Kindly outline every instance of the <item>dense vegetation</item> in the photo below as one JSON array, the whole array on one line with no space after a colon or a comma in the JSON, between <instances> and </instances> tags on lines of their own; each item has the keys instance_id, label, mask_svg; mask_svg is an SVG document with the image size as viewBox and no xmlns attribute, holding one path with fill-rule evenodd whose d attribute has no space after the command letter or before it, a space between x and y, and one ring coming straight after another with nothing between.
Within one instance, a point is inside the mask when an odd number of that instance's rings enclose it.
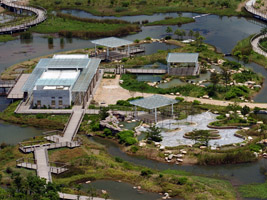
<instances>
[{"instance_id":1,"label":"dense vegetation","mask_svg":"<svg viewBox=\"0 0 267 200\"><path fill-rule=\"evenodd\" d=\"M172 12L183 11L205 13L213 13L221 15L237 15L242 13L236 11L238 4L242 2L239 0L227 0L217 1L211 0L207 1L203 0L189 0L185 1L179 0L135 0L131 1L127 0L81 0L72 1L68 0L64 1L58 0L53 1L37 0L31 0L30 4L42 6L50 10L53 9L73 9L73 8L87 11L96 15L128 15L151 14L157 12Z\"/></svg>"},{"instance_id":2,"label":"dense vegetation","mask_svg":"<svg viewBox=\"0 0 267 200\"><path fill-rule=\"evenodd\" d=\"M167 18L163 20L152 22L145 24L147 26L162 25L180 25L188 23L194 22L196 21L192 18L186 17L170 18L172 17L168 18Z\"/></svg>"},{"instance_id":3,"label":"dense vegetation","mask_svg":"<svg viewBox=\"0 0 267 200\"><path fill-rule=\"evenodd\" d=\"M124 36L136 32L140 31L140 27L136 25L129 24L122 21L116 20L94 20L72 17L65 15L61 14L54 17L49 17L46 21L41 24L30 29L30 31L41 33L59 33L60 36L68 37L69 38L73 37L86 38L92 38L112 36Z\"/></svg>"},{"instance_id":4,"label":"dense vegetation","mask_svg":"<svg viewBox=\"0 0 267 200\"><path fill-rule=\"evenodd\" d=\"M247 38L243 39L244 40L239 41L232 51L232 52L237 58L245 61L246 62L254 62L259 64L267 68L267 58L264 56L257 53L253 51L251 46L250 41L253 36L253 35Z\"/></svg>"}]
</instances>

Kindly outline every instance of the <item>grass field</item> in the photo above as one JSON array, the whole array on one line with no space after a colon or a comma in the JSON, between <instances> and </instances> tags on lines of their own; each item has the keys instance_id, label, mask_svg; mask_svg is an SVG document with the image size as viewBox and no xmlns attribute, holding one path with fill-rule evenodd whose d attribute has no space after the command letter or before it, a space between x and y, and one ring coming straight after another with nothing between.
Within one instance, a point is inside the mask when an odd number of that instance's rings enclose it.
<instances>
[{"instance_id":1,"label":"grass field","mask_svg":"<svg viewBox=\"0 0 267 200\"><path fill-rule=\"evenodd\" d=\"M236 11L238 5L243 0L223 0L219 1L211 0L185 0L187 1L179 0L131 0L133 1L125 0L77 0L73 1L69 0L64 1L60 0L51 1L39 0L32 0L29 2L33 5L37 5L45 7L49 10L72 9L78 9L87 11L95 15L114 15L118 16L129 15L135 15L146 14L148 15L159 12L173 12L182 11L204 13L212 13L220 15L244 15L244 12L241 13Z\"/></svg>"},{"instance_id":2,"label":"grass field","mask_svg":"<svg viewBox=\"0 0 267 200\"><path fill-rule=\"evenodd\" d=\"M96 23L91 23L83 21L76 20L63 18L53 16L55 17L49 17L46 21L39 25L31 28L30 31L35 32L48 34L46 33L59 33L60 35L67 36L63 34L67 34L67 32L71 32L71 36L75 37L88 38L97 37L116 36L120 36L129 34L133 32L139 31L139 27L137 25L127 24L118 24Z\"/></svg>"},{"instance_id":3,"label":"grass field","mask_svg":"<svg viewBox=\"0 0 267 200\"><path fill-rule=\"evenodd\" d=\"M192 18L186 17L177 17L179 18L174 18L166 19L158 21L152 22L144 25L148 26L161 25L178 25L194 22L196 21Z\"/></svg>"},{"instance_id":4,"label":"grass field","mask_svg":"<svg viewBox=\"0 0 267 200\"><path fill-rule=\"evenodd\" d=\"M17 38L15 37L14 37L11 35L0 35L0 42L5 42L9 41L14 40Z\"/></svg>"},{"instance_id":5,"label":"grass field","mask_svg":"<svg viewBox=\"0 0 267 200\"><path fill-rule=\"evenodd\" d=\"M257 184L245 185L240 187L239 190L242 194L242 196L246 197L247 198L252 198L267 199L267 182L266 182L262 184Z\"/></svg>"}]
</instances>

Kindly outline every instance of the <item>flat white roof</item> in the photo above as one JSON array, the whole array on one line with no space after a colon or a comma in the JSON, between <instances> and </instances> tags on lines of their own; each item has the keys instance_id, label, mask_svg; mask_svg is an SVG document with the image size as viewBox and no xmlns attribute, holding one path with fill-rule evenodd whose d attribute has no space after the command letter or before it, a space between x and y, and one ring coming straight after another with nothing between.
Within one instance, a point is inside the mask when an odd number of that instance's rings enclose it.
<instances>
[{"instance_id":1,"label":"flat white roof","mask_svg":"<svg viewBox=\"0 0 267 200\"><path fill-rule=\"evenodd\" d=\"M53 58L60 59L76 59L89 58L87 54L66 54L62 55L64 54L60 54L58 55L54 55Z\"/></svg>"},{"instance_id":2,"label":"flat white roof","mask_svg":"<svg viewBox=\"0 0 267 200\"><path fill-rule=\"evenodd\" d=\"M81 71L71 70L47 70L49 71L45 71L41 76L40 79L76 79L80 72Z\"/></svg>"}]
</instances>

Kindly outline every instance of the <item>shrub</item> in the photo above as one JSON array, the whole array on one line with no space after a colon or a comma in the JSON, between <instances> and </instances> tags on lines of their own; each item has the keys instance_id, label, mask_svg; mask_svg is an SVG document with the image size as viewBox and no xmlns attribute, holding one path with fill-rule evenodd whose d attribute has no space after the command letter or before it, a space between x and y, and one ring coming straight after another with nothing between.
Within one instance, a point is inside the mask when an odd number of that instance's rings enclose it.
<instances>
[{"instance_id":1,"label":"shrub","mask_svg":"<svg viewBox=\"0 0 267 200\"><path fill-rule=\"evenodd\" d=\"M145 40L151 40L153 38L149 37L146 37Z\"/></svg>"},{"instance_id":2,"label":"shrub","mask_svg":"<svg viewBox=\"0 0 267 200\"><path fill-rule=\"evenodd\" d=\"M139 147L137 146L132 146L130 150L132 151L130 152L136 153L139 149Z\"/></svg>"},{"instance_id":3,"label":"shrub","mask_svg":"<svg viewBox=\"0 0 267 200\"><path fill-rule=\"evenodd\" d=\"M91 126L91 130L94 131L99 131L100 129L100 123L98 122L92 122Z\"/></svg>"},{"instance_id":4,"label":"shrub","mask_svg":"<svg viewBox=\"0 0 267 200\"><path fill-rule=\"evenodd\" d=\"M119 163L123 163L123 159L119 157L115 157L115 161Z\"/></svg>"},{"instance_id":5,"label":"shrub","mask_svg":"<svg viewBox=\"0 0 267 200\"><path fill-rule=\"evenodd\" d=\"M116 104L116 105L125 106L131 106L131 105L128 101L122 100L118 100Z\"/></svg>"},{"instance_id":6,"label":"shrub","mask_svg":"<svg viewBox=\"0 0 267 200\"><path fill-rule=\"evenodd\" d=\"M55 3L57 5L58 5L62 2L60 0L56 0Z\"/></svg>"},{"instance_id":7,"label":"shrub","mask_svg":"<svg viewBox=\"0 0 267 200\"><path fill-rule=\"evenodd\" d=\"M110 129L106 128L104 130L104 135L107 136L112 136L112 131Z\"/></svg>"},{"instance_id":8,"label":"shrub","mask_svg":"<svg viewBox=\"0 0 267 200\"><path fill-rule=\"evenodd\" d=\"M82 5L82 3L78 1L74 3L76 4L74 5L80 6L78 5Z\"/></svg>"},{"instance_id":9,"label":"shrub","mask_svg":"<svg viewBox=\"0 0 267 200\"><path fill-rule=\"evenodd\" d=\"M123 62L127 62L128 60L129 59L125 57L124 59L123 57L121 61Z\"/></svg>"},{"instance_id":10,"label":"shrub","mask_svg":"<svg viewBox=\"0 0 267 200\"><path fill-rule=\"evenodd\" d=\"M185 185L187 182L188 178L184 177L173 177L171 180L172 183L179 185Z\"/></svg>"},{"instance_id":11,"label":"shrub","mask_svg":"<svg viewBox=\"0 0 267 200\"><path fill-rule=\"evenodd\" d=\"M201 102L197 100L194 100L193 103L193 105L200 105Z\"/></svg>"},{"instance_id":12,"label":"shrub","mask_svg":"<svg viewBox=\"0 0 267 200\"><path fill-rule=\"evenodd\" d=\"M180 97L176 97L175 99L180 102L183 102L184 100L184 98Z\"/></svg>"},{"instance_id":13,"label":"shrub","mask_svg":"<svg viewBox=\"0 0 267 200\"><path fill-rule=\"evenodd\" d=\"M136 43L139 43L140 41L141 40L137 39L133 41Z\"/></svg>"},{"instance_id":14,"label":"shrub","mask_svg":"<svg viewBox=\"0 0 267 200\"><path fill-rule=\"evenodd\" d=\"M172 37L168 35L169 36L165 36L165 40L169 40L173 38Z\"/></svg>"},{"instance_id":15,"label":"shrub","mask_svg":"<svg viewBox=\"0 0 267 200\"><path fill-rule=\"evenodd\" d=\"M115 12L122 12L127 10L127 8L125 7L116 7L115 10Z\"/></svg>"},{"instance_id":16,"label":"shrub","mask_svg":"<svg viewBox=\"0 0 267 200\"><path fill-rule=\"evenodd\" d=\"M142 171L141 169L141 174L139 175L144 176L149 176L154 173L149 169L143 169Z\"/></svg>"},{"instance_id":17,"label":"shrub","mask_svg":"<svg viewBox=\"0 0 267 200\"><path fill-rule=\"evenodd\" d=\"M124 1L123 3L122 1L122 6L124 7L128 7L130 3L128 1Z\"/></svg>"},{"instance_id":18,"label":"shrub","mask_svg":"<svg viewBox=\"0 0 267 200\"><path fill-rule=\"evenodd\" d=\"M134 132L129 130L124 130L126 131L122 131L117 134L117 138L118 137L120 143L125 143L127 145L132 145L136 143L137 143L137 141L134 137Z\"/></svg>"},{"instance_id":19,"label":"shrub","mask_svg":"<svg viewBox=\"0 0 267 200\"><path fill-rule=\"evenodd\" d=\"M13 172L12 168L8 167L6 169L6 173L9 174L11 174Z\"/></svg>"},{"instance_id":20,"label":"shrub","mask_svg":"<svg viewBox=\"0 0 267 200\"><path fill-rule=\"evenodd\" d=\"M259 152L262 148L262 146L258 144L251 144L249 147L251 151L255 152Z\"/></svg>"}]
</instances>

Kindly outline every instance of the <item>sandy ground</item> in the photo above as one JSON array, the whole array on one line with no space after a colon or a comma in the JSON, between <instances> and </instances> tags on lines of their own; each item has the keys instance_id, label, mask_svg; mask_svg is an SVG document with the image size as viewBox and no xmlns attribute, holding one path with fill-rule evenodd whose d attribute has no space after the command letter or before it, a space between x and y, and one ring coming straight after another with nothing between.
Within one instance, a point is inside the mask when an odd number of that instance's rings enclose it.
<instances>
[{"instance_id":1,"label":"sandy ground","mask_svg":"<svg viewBox=\"0 0 267 200\"><path fill-rule=\"evenodd\" d=\"M118 74L115 79L102 79L101 83L95 94L94 99L97 103L106 103L101 105L115 104L119 100L127 100L128 98L140 96L146 97L151 96L154 94L135 92L131 92L127 90L122 88L119 84L120 77ZM186 101L193 102L191 101L197 100L204 104L209 104L221 106L226 106L230 104L233 104L235 102L225 101L219 100L205 99L190 97L183 97ZM245 103L240 103L241 107L246 105L251 108L258 107L267 109L267 104L265 103L247 103L243 102ZM165 96L173 99L177 96L175 95L163 95Z\"/></svg>"},{"instance_id":2,"label":"sandy ground","mask_svg":"<svg viewBox=\"0 0 267 200\"><path fill-rule=\"evenodd\" d=\"M242 9L245 5L247 1L246 1L239 3L239 4L236 10L237 12L241 12Z\"/></svg>"},{"instance_id":3,"label":"sandy ground","mask_svg":"<svg viewBox=\"0 0 267 200\"><path fill-rule=\"evenodd\" d=\"M127 90L122 88L119 84L120 77L118 74L115 79L105 79L103 78L100 85L95 94L94 99L97 103L106 103L102 105L115 104L119 100L127 100L127 99L132 97L143 96L145 97L153 95L154 94L147 94L145 93L143 94L139 92L131 92Z\"/></svg>"}]
</instances>

